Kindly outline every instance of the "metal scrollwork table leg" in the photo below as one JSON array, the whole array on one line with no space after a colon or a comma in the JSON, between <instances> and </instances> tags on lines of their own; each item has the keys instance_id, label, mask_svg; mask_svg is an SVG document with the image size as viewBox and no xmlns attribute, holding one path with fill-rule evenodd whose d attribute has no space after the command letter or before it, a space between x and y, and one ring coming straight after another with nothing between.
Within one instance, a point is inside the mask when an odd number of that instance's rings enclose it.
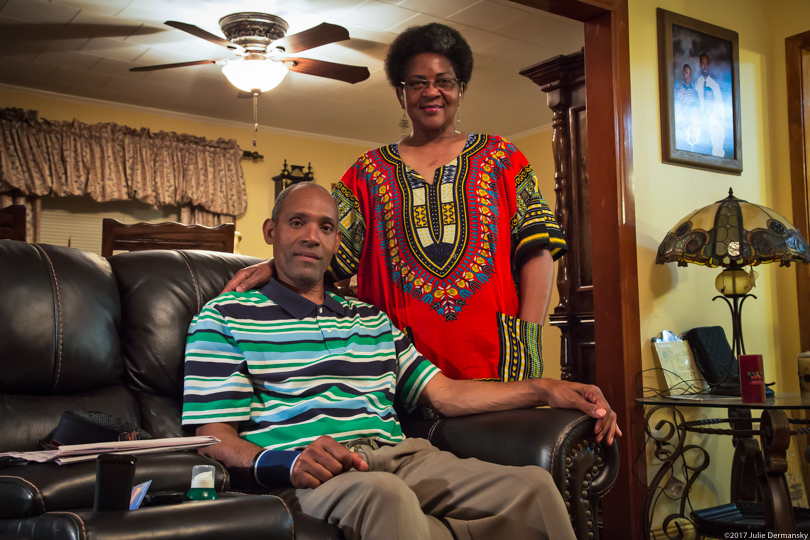
<instances>
[{"instance_id":1,"label":"metal scrollwork table leg","mask_svg":"<svg viewBox=\"0 0 810 540\"><path fill-rule=\"evenodd\" d=\"M686 504L688 495L694 483L702 471L708 467L710 461L708 452L698 445L685 445L686 423L682 415L676 408L669 406L651 408L645 416L645 429L648 436L655 444L655 457L662 462L662 465L649 485L644 501L643 511L645 539L651 540L651 524L654 510L659 498L664 492L665 488L661 486L664 481L671 482L677 471L677 464L681 463L681 471L685 479L683 488L675 500L680 499L679 512L671 514L665 517L662 525L664 533L670 540L680 540L685 536L678 520L691 521L686 514ZM652 416L661 408L672 412L672 420L662 419L658 421L653 432L651 428ZM687 454L698 454L700 461L692 466L687 459ZM670 529L672 524L674 528L672 537Z\"/></svg>"},{"instance_id":2,"label":"metal scrollwork table leg","mask_svg":"<svg viewBox=\"0 0 810 540\"><path fill-rule=\"evenodd\" d=\"M672 500L680 500L679 511L665 517L662 525L664 533L669 540L680 540L685 536L679 520L697 525L686 513L686 505L690 491L701 472L707 468L710 461L708 453L701 446L684 444L687 432L715 435L732 435L735 451L732 463L730 494L733 503L762 503L763 530L779 533L794 533L796 526L785 474L787 470L787 452L792 434L804 434L810 431L810 427L792 431L790 423L807 424L808 420L788 419L783 410L764 410L760 419L752 419L749 409L729 407L729 418L708 419L686 422L682 414L673 405L651 407L645 416L645 428L648 436L655 444L654 456L663 463L648 487L643 509L645 538L650 540L653 512L662 493ZM652 429L653 415L662 409L671 411L671 419L660 419ZM728 423L732 429L717 429L706 426ZM698 460L686 458L690 453L698 453ZM753 423L759 423L759 429L753 429ZM677 477L677 473L681 473L683 480ZM673 489L681 486L682 490Z\"/></svg>"}]
</instances>

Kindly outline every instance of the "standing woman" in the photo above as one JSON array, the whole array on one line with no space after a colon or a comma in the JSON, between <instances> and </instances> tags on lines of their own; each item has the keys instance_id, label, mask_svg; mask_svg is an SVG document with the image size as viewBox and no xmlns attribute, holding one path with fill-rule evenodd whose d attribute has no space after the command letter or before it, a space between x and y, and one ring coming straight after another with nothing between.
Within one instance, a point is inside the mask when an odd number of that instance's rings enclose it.
<instances>
[{"instance_id":1,"label":"standing woman","mask_svg":"<svg viewBox=\"0 0 810 540\"><path fill-rule=\"evenodd\" d=\"M348 170L334 190L343 240L327 275L336 281L358 274L358 299L379 306L401 330L410 335L417 349L453 379L517 380L542 376L541 336L553 284L553 261L568 251L563 235L542 195L537 191L535 174L524 155L513 144L498 136L461 132L455 127L472 72L473 58L470 47L458 31L440 23L408 28L391 43L385 62L386 73L400 104L412 125L412 133L399 142L367 152ZM226 290L244 290L266 280L272 269L263 263L251 277L252 269L243 270L232 279Z\"/></svg>"}]
</instances>

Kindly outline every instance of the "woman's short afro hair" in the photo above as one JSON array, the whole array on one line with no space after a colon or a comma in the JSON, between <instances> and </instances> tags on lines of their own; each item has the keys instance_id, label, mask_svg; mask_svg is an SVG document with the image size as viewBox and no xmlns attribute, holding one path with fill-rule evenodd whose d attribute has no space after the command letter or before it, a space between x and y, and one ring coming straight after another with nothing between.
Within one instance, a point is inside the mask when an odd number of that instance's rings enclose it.
<instances>
[{"instance_id":1,"label":"woman's short afro hair","mask_svg":"<svg viewBox=\"0 0 810 540\"><path fill-rule=\"evenodd\" d=\"M414 26L408 28L393 40L389 48L385 61L385 70L390 84L395 87L399 87L404 79L409 60L416 55L424 53L433 53L440 54L448 58L459 81L466 85L471 78L473 66L473 55L469 45L460 32L446 25L438 23L432 23L421 26Z\"/></svg>"}]
</instances>

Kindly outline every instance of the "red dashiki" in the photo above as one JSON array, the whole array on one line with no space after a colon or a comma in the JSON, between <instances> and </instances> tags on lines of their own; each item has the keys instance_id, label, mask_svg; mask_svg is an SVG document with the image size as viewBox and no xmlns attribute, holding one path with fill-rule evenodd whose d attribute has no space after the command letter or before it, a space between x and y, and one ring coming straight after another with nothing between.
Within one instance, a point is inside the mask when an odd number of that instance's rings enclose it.
<instances>
[{"instance_id":1,"label":"red dashiki","mask_svg":"<svg viewBox=\"0 0 810 540\"><path fill-rule=\"evenodd\" d=\"M396 143L367 152L347 171L332 193L338 205L342 243L329 269L337 281L358 274L358 299L379 306L401 330L410 335L417 349L451 378L509 380L541 377L543 368L541 350L542 326L515 318L519 309L518 272L529 246L545 246L556 260L567 251L566 243L549 207L537 189L535 175L525 156L513 144L498 136L469 134L463 151L455 160L438 169L431 185L400 159Z\"/></svg>"}]
</instances>

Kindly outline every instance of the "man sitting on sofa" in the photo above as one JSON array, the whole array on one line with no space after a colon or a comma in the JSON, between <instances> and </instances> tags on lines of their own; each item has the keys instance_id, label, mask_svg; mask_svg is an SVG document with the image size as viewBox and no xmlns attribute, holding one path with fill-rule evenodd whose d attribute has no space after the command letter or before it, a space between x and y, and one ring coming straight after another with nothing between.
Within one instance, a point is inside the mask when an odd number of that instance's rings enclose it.
<instances>
[{"instance_id":1,"label":"man sitting on sofa","mask_svg":"<svg viewBox=\"0 0 810 540\"><path fill-rule=\"evenodd\" d=\"M186 349L183 424L198 425L197 435L214 435L222 441L200 451L233 469L250 470L254 480L285 500L292 508L336 524L348 539L474 539L575 538L563 501L548 472L539 467L506 467L441 452L424 439L404 438L393 404L395 398L407 407L427 406L446 416L540 406L576 408L595 418L597 441L621 436L614 413L596 386L544 379L505 383L449 379L420 354L380 309L324 291L324 273L340 242L335 203L327 190L313 183L299 183L281 192L263 229L265 240L274 246L276 277L256 291L223 294L208 303L190 325Z\"/></svg>"}]
</instances>

